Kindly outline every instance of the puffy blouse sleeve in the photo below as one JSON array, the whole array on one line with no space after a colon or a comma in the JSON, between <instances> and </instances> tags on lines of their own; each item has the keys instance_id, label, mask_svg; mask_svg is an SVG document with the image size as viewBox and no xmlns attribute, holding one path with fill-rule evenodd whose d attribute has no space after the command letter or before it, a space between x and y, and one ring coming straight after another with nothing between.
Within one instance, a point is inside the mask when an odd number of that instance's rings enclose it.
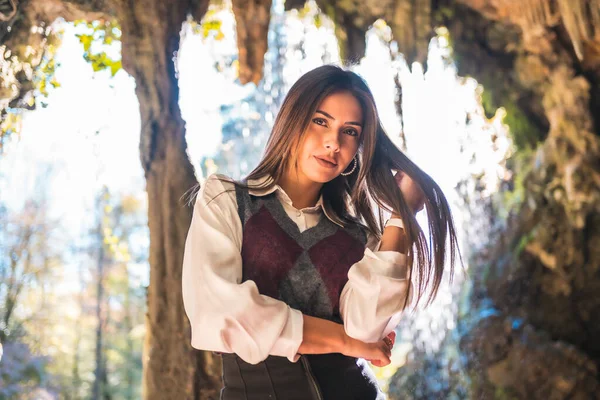
<instances>
[{"instance_id":1,"label":"puffy blouse sleeve","mask_svg":"<svg viewBox=\"0 0 600 400\"><path fill-rule=\"evenodd\" d=\"M237 210L237 203L233 184L221 181L218 176L212 175L207 180L196 198L191 225L186 238L182 271L182 288L184 308L191 325L191 345L196 349L235 353L246 362L256 364L270 355L283 356L294 362L299 358L298 349L302 341L303 319L301 312L291 308L283 302L260 294L255 283L249 280L242 283L242 260L241 256L242 226Z\"/></svg>"},{"instance_id":2,"label":"puffy blouse sleeve","mask_svg":"<svg viewBox=\"0 0 600 400\"><path fill-rule=\"evenodd\" d=\"M380 243L374 236L369 235L367 244L363 258L352 266L348 273L348 280L342 291L340 298L340 310L346 333L353 338L367 342L375 342L381 339L394 330L401 318L403 311L412 300L412 289L409 298L405 305L405 299L406 293L409 288L409 272L410 268L407 264L407 258L404 254L394 251L378 251Z\"/></svg>"}]
</instances>

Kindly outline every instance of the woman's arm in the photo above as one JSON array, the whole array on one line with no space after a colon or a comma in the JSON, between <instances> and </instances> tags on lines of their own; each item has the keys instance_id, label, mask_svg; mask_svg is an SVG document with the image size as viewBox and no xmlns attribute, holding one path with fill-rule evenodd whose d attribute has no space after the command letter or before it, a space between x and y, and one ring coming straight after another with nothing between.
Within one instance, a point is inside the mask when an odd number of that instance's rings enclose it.
<instances>
[{"instance_id":1,"label":"woman's arm","mask_svg":"<svg viewBox=\"0 0 600 400\"><path fill-rule=\"evenodd\" d=\"M191 343L193 348L230 353L235 353L247 362L255 364L263 360L270 354L286 357L295 362L298 358L298 348L302 342L303 330L302 312L293 309L283 302L260 294L254 281L242 281L242 261L241 254L242 228L234 192L226 192L222 182L211 176L203 186L194 206L192 221L186 240L182 270L182 290L184 307L191 326Z\"/></svg>"},{"instance_id":2,"label":"woman's arm","mask_svg":"<svg viewBox=\"0 0 600 400\"><path fill-rule=\"evenodd\" d=\"M403 254L407 254L408 241L405 234L404 229L393 225L387 225L384 229L380 242L379 251L394 251ZM403 219L397 214L392 214L392 219L401 221Z\"/></svg>"},{"instance_id":3,"label":"woman's arm","mask_svg":"<svg viewBox=\"0 0 600 400\"><path fill-rule=\"evenodd\" d=\"M372 362L378 366L384 366L390 364L391 350L396 335L391 335L388 342L381 340L374 343L366 343L349 337L344 330L344 326L324 319L303 315L303 339L298 351L301 354L316 354L339 353L349 356L364 358Z\"/></svg>"},{"instance_id":4,"label":"woman's arm","mask_svg":"<svg viewBox=\"0 0 600 400\"><path fill-rule=\"evenodd\" d=\"M350 268L348 275L348 281L342 291L340 298L340 311L343 319L346 332L350 337L367 342L377 342L394 330L400 319L405 306L411 302L412 293L405 305L406 294L411 285L409 278L410 268L407 264L406 251L407 241L403 229L395 226L387 226L384 231L380 242L375 242L374 237L370 238L364 257Z\"/></svg>"},{"instance_id":5,"label":"woman's arm","mask_svg":"<svg viewBox=\"0 0 600 400\"><path fill-rule=\"evenodd\" d=\"M302 315L300 311L291 308L283 302L261 294L253 281L242 282L242 263L240 251L242 237L242 228L237 212L237 204L233 192L224 193L223 183L211 176L202 188L195 205L191 224L185 246L182 275L183 303L192 328L192 346L199 349L231 353L235 353L247 362L255 364L263 360L269 355L284 356L295 362L301 354L319 354L336 352L388 364L389 358L385 343L366 344L350 338L345 333L342 325L321 319Z\"/></svg>"},{"instance_id":6,"label":"woman's arm","mask_svg":"<svg viewBox=\"0 0 600 400\"><path fill-rule=\"evenodd\" d=\"M324 319L303 315L303 339L298 351L301 354L316 354L339 353L343 353L347 337L342 325Z\"/></svg>"},{"instance_id":7,"label":"woman's arm","mask_svg":"<svg viewBox=\"0 0 600 400\"><path fill-rule=\"evenodd\" d=\"M380 242L374 246L368 246L363 259L351 267L348 274L349 280L345 286L340 297L340 309L346 331L350 336L368 342L373 342L380 339L395 329L401 317L403 309L412 301L413 290L410 275L412 266L407 264L406 254L409 244L404 231L400 215L394 213L392 217L400 226L389 225L385 228ZM415 215L424 208L425 197L419 186L407 175L401 170L394 177L405 201ZM407 290L409 295L407 299Z\"/></svg>"}]
</instances>

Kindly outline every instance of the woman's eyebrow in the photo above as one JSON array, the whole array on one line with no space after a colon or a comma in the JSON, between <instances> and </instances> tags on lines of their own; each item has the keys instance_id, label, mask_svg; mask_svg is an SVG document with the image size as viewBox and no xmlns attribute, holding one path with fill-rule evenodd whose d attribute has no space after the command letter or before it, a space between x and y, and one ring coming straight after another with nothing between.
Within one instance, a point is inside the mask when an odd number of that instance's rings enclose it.
<instances>
[{"instance_id":1,"label":"woman's eyebrow","mask_svg":"<svg viewBox=\"0 0 600 400\"><path fill-rule=\"evenodd\" d=\"M316 112L322 114L327 117L335 121L335 118L329 114L324 111L320 110L316 110ZM349 122L345 122L345 124L359 126L357 127L362 127L362 125L360 122L352 121L347 121Z\"/></svg>"}]
</instances>

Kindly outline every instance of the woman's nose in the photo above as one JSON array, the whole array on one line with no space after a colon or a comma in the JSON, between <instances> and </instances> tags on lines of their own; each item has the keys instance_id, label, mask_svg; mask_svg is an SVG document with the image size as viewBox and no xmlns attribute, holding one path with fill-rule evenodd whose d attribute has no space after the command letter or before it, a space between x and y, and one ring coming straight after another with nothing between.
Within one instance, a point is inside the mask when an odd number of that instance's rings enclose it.
<instances>
[{"instance_id":1,"label":"woman's nose","mask_svg":"<svg viewBox=\"0 0 600 400\"><path fill-rule=\"evenodd\" d=\"M325 139L324 145L326 149L336 152L339 151L339 147L340 147L339 141L337 135L333 136L333 134Z\"/></svg>"}]
</instances>

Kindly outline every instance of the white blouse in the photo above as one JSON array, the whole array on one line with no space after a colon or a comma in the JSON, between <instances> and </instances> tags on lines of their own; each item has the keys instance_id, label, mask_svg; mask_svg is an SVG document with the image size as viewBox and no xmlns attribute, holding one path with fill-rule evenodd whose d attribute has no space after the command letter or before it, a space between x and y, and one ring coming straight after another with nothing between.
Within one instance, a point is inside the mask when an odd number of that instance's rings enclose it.
<instances>
[{"instance_id":1,"label":"white blouse","mask_svg":"<svg viewBox=\"0 0 600 400\"><path fill-rule=\"evenodd\" d=\"M254 281L242 281L242 263L241 250L243 229L238 213L236 196L233 184L219 180L216 175L211 175L204 184L195 201L191 225L186 239L182 275L183 304L191 325L191 345L198 349L236 354L246 362L256 364L272 355L283 356L294 362L299 358L298 350L303 338L303 314L279 300L260 294ZM348 273L348 281L342 291L340 299L340 312L348 336L367 342L375 342L389 334L399 322L408 285L406 259L404 254L392 251L377 251L380 243L370 235L363 259L351 267ZM289 197L280 186L276 185L269 190L250 190L250 195L263 196L275 192L289 216L298 226L301 231L314 227L325 213L321 197L315 207L296 209ZM255 181L248 181L249 185L257 185L270 177Z\"/></svg>"}]
</instances>

